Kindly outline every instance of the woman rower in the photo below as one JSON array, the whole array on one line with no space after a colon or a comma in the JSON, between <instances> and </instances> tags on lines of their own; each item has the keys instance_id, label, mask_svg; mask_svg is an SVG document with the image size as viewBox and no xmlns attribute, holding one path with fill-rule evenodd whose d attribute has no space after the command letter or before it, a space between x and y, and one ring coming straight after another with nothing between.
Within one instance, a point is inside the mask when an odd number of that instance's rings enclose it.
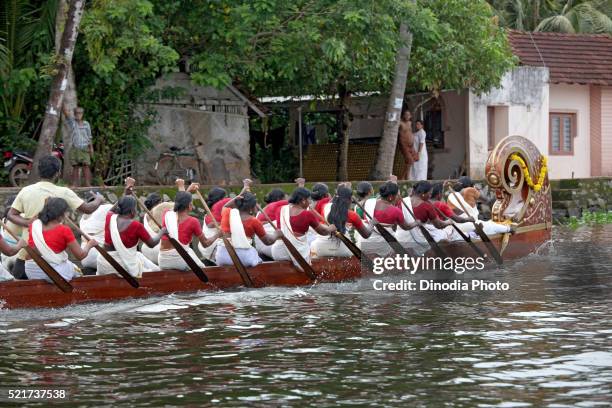
<instances>
[{"instance_id":1,"label":"woman rower","mask_svg":"<svg viewBox=\"0 0 612 408\"><path fill-rule=\"evenodd\" d=\"M62 223L69 208L67 203L63 198L49 197L45 203L43 208L29 228L29 246L38 250L43 258L66 280L70 280L79 274L78 269L68 258L67 250L78 260L84 259L92 248L98 244L95 240L88 241L84 248L81 248L76 240L72 231L69 227ZM29 279L43 279L51 281L44 271L27 255L25 265L25 273Z\"/></svg>"},{"instance_id":2,"label":"woman rower","mask_svg":"<svg viewBox=\"0 0 612 408\"><path fill-rule=\"evenodd\" d=\"M450 240L454 230L451 226L452 220L442 220L440 217L433 204L429 201L431 197L432 185L427 181L419 181L414 188L414 193L411 198L411 204L414 215L417 219L422 222L435 241ZM420 231L415 231L413 236L415 241L419 243L427 242Z\"/></svg>"},{"instance_id":3,"label":"woman rower","mask_svg":"<svg viewBox=\"0 0 612 408\"><path fill-rule=\"evenodd\" d=\"M201 267L206 267L198 257L189 245L194 237L198 239L200 244L205 248L210 246L216 241L218 234L213 235L209 239L205 237L198 219L189 214L193 210L192 197L192 193L185 191L180 191L176 194L173 210L169 210L164 213L162 226L168 230L168 236L180 242L183 246L191 258ZM189 270L190 268L172 245L168 237L163 235L158 258L158 264L161 269L166 269Z\"/></svg>"},{"instance_id":4,"label":"woman rower","mask_svg":"<svg viewBox=\"0 0 612 408\"><path fill-rule=\"evenodd\" d=\"M113 206L112 204L101 204L92 214L83 214L79 222L80 229L98 242L103 242L106 216ZM81 261L81 264L84 269L87 268L94 271L90 273L95 273L97 266L98 251L89 251L88 255ZM82 240L81 247L84 248L87 244L87 240ZM93 201L96 196L92 194L89 198L89 202Z\"/></svg>"},{"instance_id":5,"label":"woman rower","mask_svg":"<svg viewBox=\"0 0 612 408\"><path fill-rule=\"evenodd\" d=\"M163 235L167 232L165 228L161 229L158 234L152 237L145 229L142 223L135 220L137 203L135 197L130 195L124 195L117 203L114 209L107 214L105 229L105 248L130 274L136 277L141 277L143 272L156 271L161 269L137 250L137 245L141 241L151 248L156 246ZM111 266L105 258L100 256L97 265L97 274L100 275L116 273L115 269Z\"/></svg>"},{"instance_id":6,"label":"woman rower","mask_svg":"<svg viewBox=\"0 0 612 408\"><path fill-rule=\"evenodd\" d=\"M228 206L223 210L222 215L221 228L225 233L230 235L230 240L240 260L245 267L251 267L263 262L257 251L251 244L252 239L255 235L266 245L271 245L281 236L279 231L268 233L265 230L262 222L255 217L257 203L255 195L249 192L244 191L231 202L232 208ZM216 260L216 264L220 266L225 265L233 265L233 262L223 242L217 246Z\"/></svg>"},{"instance_id":7,"label":"woman rower","mask_svg":"<svg viewBox=\"0 0 612 408\"><path fill-rule=\"evenodd\" d=\"M375 197L371 197L374 192L372 184L366 181L363 181L357 184L356 193L358 203L362 206L366 207L366 202L370 201L371 203L375 203L376 199ZM367 222L367 218L363 212L363 210L358 206L355 211L361 218Z\"/></svg>"},{"instance_id":8,"label":"woman rower","mask_svg":"<svg viewBox=\"0 0 612 408\"><path fill-rule=\"evenodd\" d=\"M21 239L14 244L7 242L0 234L0 252L3 256L12 257L16 255L21 249L27 246L27 243ZM4 268L2 264L0 264L0 281L13 280L14 278L7 269Z\"/></svg>"},{"instance_id":9,"label":"woman rower","mask_svg":"<svg viewBox=\"0 0 612 408\"><path fill-rule=\"evenodd\" d=\"M329 235L336 231L336 225L327 226L319 222L319 218L309 210L309 199L311 195L309 190L299 186L291 195L288 201L290 203L282 207L277 221L277 226L286 238L290 240L306 261L309 262L310 258L310 246L305 235L311 227L320 235ZM288 260L292 259L284 243L280 240L275 242L272 248L273 260Z\"/></svg>"},{"instance_id":10,"label":"woman rower","mask_svg":"<svg viewBox=\"0 0 612 408\"><path fill-rule=\"evenodd\" d=\"M209 192L206 198L206 202L212 213L216 221L220 223L222 218L221 214L225 204L231 200L227 195L227 191L219 187L213 187ZM221 243L223 239L219 238L209 246L205 248L198 242L198 250L201 254L203 258L213 263L215 259L215 251L219 243ZM202 226L203 232L206 238L210 238L214 236L218 236L219 231L217 229L210 215L206 215Z\"/></svg>"},{"instance_id":11,"label":"woman rower","mask_svg":"<svg viewBox=\"0 0 612 408\"><path fill-rule=\"evenodd\" d=\"M157 214L163 205L169 205L164 203L160 194L156 192L147 195L143 205L153 214L154 210ZM157 245L151 248L146 245L141 245L141 251L145 257L153 263L157 264L158 260L161 241ZM154 236L159 232L159 228L155 222L149 219L149 215L145 214L143 217L143 226L150 236ZM161 213L159 222L162 222ZM171 206L174 203L170 203Z\"/></svg>"},{"instance_id":12,"label":"woman rower","mask_svg":"<svg viewBox=\"0 0 612 408\"><path fill-rule=\"evenodd\" d=\"M312 187L311 197L313 201L315 211L316 211L323 216L324 215L323 210L325 205L331 201L331 197L329 193L329 189L327 185L323 183L317 183Z\"/></svg>"},{"instance_id":13,"label":"woman rower","mask_svg":"<svg viewBox=\"0 0 612 408\"><path fill-rule=\"evenodd\" d=\"M335 225L336 230L345 235L347 231L347 223L351 225L358 233L362 237L366 239L370 237L372 232L371 228L366 227L362 219L358 216L356 212L350 209L352 201L352 190L345 186L339 186L331 202L324 206L323 211L325 217L329 223ZM349 257L353 255L352 253L341 240L332 235L324 236L319 235L312 244L312 253L313 257Z\"/></svg>"},{"instance_id":14,"label":"woman rower","mask_svg":"<svg viewBox=\"0 0 612 408\"><path fill-rule=\"evenodd\" d=\"M257 219L262 222L266 233L271 233L275 231L275 227L268 222L266 216L273 222L276 222L281 207L288 204L286 193L282 190L277 188L270 191L267 195L264 201L268 204L261 210L264 212L257 215ZM271 254L272 245L265 245L256 234L254 237L255 247L260 255L263 255L272 260L272 252Z\"/></svg>"},{"instance_id":15,"label":"woman rower","mask_svg":"<svg viewBox=\"0 0 612 408\"><path fill-rule=\"evenodd\" d=\"M364 207L367 213L371 216L387 230L392 236L397 226L403 230L409 230L419 225L415 222L407 222L404 217L402 211L396 204L398 200L399 188L394 181L388 181L379 187L379 192L380 198L374 202L368 200ZM382 235L377 230L373 230L372 236L357 243L361 246L362 251L382 257L391 254L392 249Z\"/></svg>"}]
</instances>

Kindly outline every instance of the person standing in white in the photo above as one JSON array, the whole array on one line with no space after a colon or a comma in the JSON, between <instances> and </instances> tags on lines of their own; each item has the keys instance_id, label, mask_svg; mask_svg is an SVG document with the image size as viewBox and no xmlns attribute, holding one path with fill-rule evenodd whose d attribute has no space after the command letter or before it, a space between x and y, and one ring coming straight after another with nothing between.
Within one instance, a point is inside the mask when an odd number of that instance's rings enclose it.
<instances>
[{"instance_id":1,"label":"person standing in white","mask_svg":"<svg viewBox=\"0 0 612 408\"><path fill-rule=\"evenodd\" d=\"M421 120L417 120L415 124L417 131L414 135L414 148L418 153L418 157L413 164L410 179L418 181L423 180L427 180L428 158L426 146L426 133L423 127L423 123Z\"/></svg>"}]
</instances>

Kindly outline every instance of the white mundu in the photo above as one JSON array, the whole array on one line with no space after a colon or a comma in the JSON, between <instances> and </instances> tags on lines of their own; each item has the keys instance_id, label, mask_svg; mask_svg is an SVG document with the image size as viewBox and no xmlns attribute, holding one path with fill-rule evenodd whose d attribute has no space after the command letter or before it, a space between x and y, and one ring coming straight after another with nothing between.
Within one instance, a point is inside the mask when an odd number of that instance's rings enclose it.
<instances>
[{"instance_id":1,"label":"white mundu","mask_svg":"<svg viewBox=\"0 0 612 408\"><path fill-rule=\"evenodd\" d=\"M141 251L144 256L150 261L157 264L161 242L154 247L152 249L145 244L141 245ZM150 224L150 220L148 214L145 214L143 220L143 225L145 229L149 234L152 237L157 235L157 232L152 228Z\"/></svg>"},{"instance_id":2,"label":"white mundu","mask_svg":"<svg viewBox=\"0 0 612 408\"><path fill-rule=\"evenodd\" d=\"M178 216L176 212L172 211L167 211L164 216L165 225L168 231L169 238L172 238L181 244L187 253L193 260L197 264L202 268L204 265L189 245L184 245L179 241L178 224ZM177 251L175 248L165 250L159 250L158 257L158 264L161 269L166 269L189 270L190 268Z\"/></svg>"},{"instance_id":3,"label":"white mundu","mask_svg":"<svg viewBox=\"0 0 612 408\"><path fill-rule=\"evenodd\" d=\"M43 225L41 221L37 219L32 224L32 237L37 250L39 251L41 255L64 279L69 280L78 275L78 270L74 264L68 259L68 255L65 250L57 254L48 246L44 239L43 232ZM44 271L32 260L25 261L25 271L28 279L43 279L51 281Z\"/></svg>"},{"instance_id":4,"label":"white mundu","mask_svg":"<svg viewBox=\"0 0 612 408\"><path fill-rule=\"evenodd\" d=\"M296 237L294 234L290 224L290 205L286 205L281 208L280 215L280 221L281 231L283 234L293 245L307 262L310 263L310 248L307 236ZM297 265L297 261L291 256L282 240L277 240L272 247L273 260L292 260Z\"/></svg>"},{"instance_id":5,"label":"white mundu","mask_svg":"<svg viewBox=\"0 0 612 408\"><path fill-rule=\"evenodd\" d=\"M326 257L351 257L353 254L342 241L333 235L325 236L318 234L316 238L311 245L311 251L313 258ZM327 219L331 209L332 203L327 203L324 207L325 220Z\"/></svg>"},{"instance_id":6,"label":"white mundu","mask_svg":"<svg viewBox=\"0 0 612 408\"><path fill-rule=\"evenodd\" d=\"M104 243L104 230L106 217L113 205L111 204L102 204L92 214L83 214L79 222L80 229L94 239L99 243ZM97 266L97 260L99 252L96 250L91 250L85 258L81 261L81 265L85 268L91 268L95 269ZM87 244L87 240L83 239L80 246L84 249Z\"/></svg>"},{"instance_id":7,"label":"white mundu","mask_svg":"<svg viewBox=\"0 0 612 408\"><path fill-rule=\"evenodd\" d=\"M137 250L137 244L130 248L126 248L121 239L117 223L118 214L112 214L109 225L111 235L111 239L115 250L108 253L133 276L140 278L143 272L156 271L160 271L159 267L147 259L142 253ZM97 268L97 275L101 275L117 273L104 257L98 257Z\"/></svg>"},{"instance_id":8,"label":"white mundu","mask_svg":"<svg viewBox=\"0 0 612 408\"><path fill-rule=\"evenodd\" d=\"M197 247L202 257L213 262L215 258L215 251L218 245L223 242L222 238L218 237L209 247L203 247L201 243L198 243ZM205 220L202 227L204 235L207 239L211 238L214 235L218 233L218 228L211 228L207 226Z\"/></svg>"},{"instance_id":9,"label":"white mundu","mask_svg":"<svg viewBox=\"0 0 612 408\"><path fill-rule=\"evenodd\" d=\"M237 255L245 267L251 267L259 264L263 262L259 256L256 249L251 245L251 241L246 235L240 212L239 210L234 208L230 210L229 220L231 236L230 240L235 250ZM217 247L216 260L217 265L232 265L233 262L223 242Z\"/></svg>"},{"instance_id":10,"label":"white mundu","mask_svg":"<svg viewBox=\"0 0 612 408\"><path fill-rule=\"evenodd\" d=\"M452 191L448 198L448 202L454 206L454 207L463 211L467 210L469 216L470 216L476 220L478 220L479 212L476 206L469 205L465 200L462 194L454 191ZM510 232L511 228L507 225L494 222L493 220L485 221L476 221L483 226L483 231L488 235L492 235ZM466 223L456 224L463 232L469 232L472 237L479 238L475 231L474 223L468 222Z\"/></svg>"},{"instance_id":11,"label":"white mundu","mask_svg":"<svg viewBox=\"0 0 612 408\"><path fill-rule=\"evenodd\" d=\"M378 232L377 228L373 228L369 238L362 238L357 241L357 246L364 252L368 254L374 254L381 257L389 255L393 250L381 234ZM364 205L365 212L373 217L377 199L368 199ZM394 233L392 226L384 227L392 236Z\"/></svg>"},{"instance_id":12,"label":"white mundu","mask_svg":"<svg viewBox=\"0 0 612 408\"><path fill-rule=\"evenodd\" d=\"M255 247L257 249L258 253L267 256L268 258L272 258L272 245L268 245L264 244L256 234L254 237ZM270 234L274 232L275 228L267 221L263 223L266 234Z\"/></svg>"}]
</instances>

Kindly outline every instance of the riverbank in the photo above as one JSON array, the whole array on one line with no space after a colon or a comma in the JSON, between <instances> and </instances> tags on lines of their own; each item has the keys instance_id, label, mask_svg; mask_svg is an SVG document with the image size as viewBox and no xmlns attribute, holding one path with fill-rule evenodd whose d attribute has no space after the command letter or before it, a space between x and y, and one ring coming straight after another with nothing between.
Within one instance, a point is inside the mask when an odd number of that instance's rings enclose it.
<instances>
[{"instance_id":1,"label":"riverbank","mask_svg":"<svg viewBox=\"0 0 612 408\"><path fill-rule=\"evenodd\" d=\"M557 220L570 217L581 217L584 212L607 211L612 210L612 177L601 177L599 178L551 180L553 204L553 217ZM264 184L254 185L252 189L261 203L265 195L274 188L280 188L289 194L295 187L294 183L279 183L277 184ZM118 186L113 187L79 188L73 189L81 196L91 190L99 191L111 202L115 202L122 193L122 187ZM149 186L139 186L136 191L140 197L155 191L163 194L165 199L172 200L176 192L174 186L166 186L153 185ZM482 190L488 204L482 204L481 213L487 217L490 212L490 206L495 200L494 194L483 180L477 180L477 184ZM16 188L0 188L0 213L4 212L6 199L20 190ZM407 195L414 183L409 181L400 181L399 184L402 195ZM242 186L237 185L223 187L233 193L238 193ZM327 182L328 186L333 190L339 182ZM213 186L203 185L201 189L205 192ZM383 182L372 182L375 188ZM307 183L305 187L312 187L313 183Z\"/></svg>"}]
</instances>

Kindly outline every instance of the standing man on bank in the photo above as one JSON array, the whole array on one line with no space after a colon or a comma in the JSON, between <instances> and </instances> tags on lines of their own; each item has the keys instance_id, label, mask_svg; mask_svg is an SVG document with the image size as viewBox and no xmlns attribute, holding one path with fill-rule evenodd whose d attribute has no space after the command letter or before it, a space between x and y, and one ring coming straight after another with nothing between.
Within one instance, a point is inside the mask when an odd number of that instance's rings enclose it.
<instances>
[{"instance_id":1,"label":"standing man on bank","mask_svg":"<svg viewBox=\"0 0 612 408\"><path fill-rule=\"evenodd\" d=\"M400 150L405 162L405 172L399 177L403 180L408 180L410 176L410 172L413 166L415 159L418 155L414 149L414 136L412 132L412 119L410 110L406 110L401 116L398 134L398 143Z\"/></svg>"},{"instance_id":2,"label":"standing man on bank","mask_svg":"<svg viewBox=\"0 0 612 408\"><path fill-rule=\"evenodd\" d=\"M91 128L89 123L83 120L84 112L83 107L76 107L74 110L74 116L72 116L66 106L67 105L63 105L63 112L71 132L71 148L69 154L72 167L72 186L80 186L80 180L79 169L82 167L85 186L90 187L92 177L90 168L93 155L93 149Z\"/></svg>"}]
</instances>

